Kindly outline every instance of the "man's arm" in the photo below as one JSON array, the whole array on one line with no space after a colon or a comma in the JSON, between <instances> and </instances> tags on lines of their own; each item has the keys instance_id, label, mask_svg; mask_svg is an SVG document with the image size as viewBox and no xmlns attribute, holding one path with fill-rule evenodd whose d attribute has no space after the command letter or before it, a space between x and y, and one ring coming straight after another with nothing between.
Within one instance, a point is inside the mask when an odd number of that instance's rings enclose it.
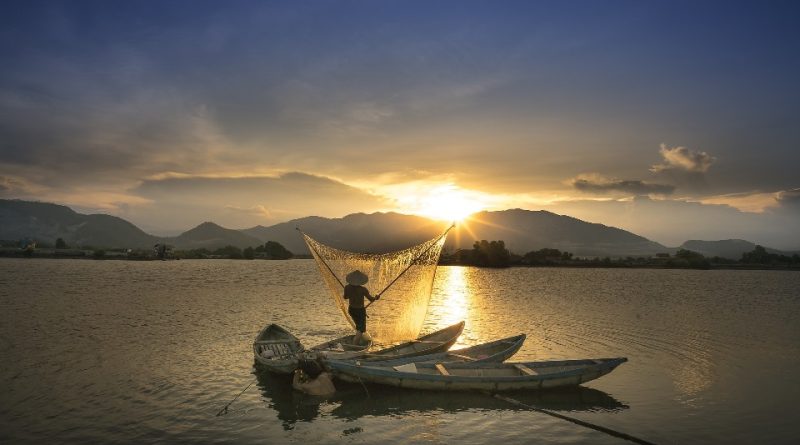
<instances>
[{"instance_id":1,"label":"man's arm","mask_svg":"<svg viewBox=\"0 0 800 445\"><path fill-rule=\"evenodd\" d=\"M373 297L365 287L366 296L372 303L380 298L380 295L377 295Z\"/></svg>"}]
</instances>

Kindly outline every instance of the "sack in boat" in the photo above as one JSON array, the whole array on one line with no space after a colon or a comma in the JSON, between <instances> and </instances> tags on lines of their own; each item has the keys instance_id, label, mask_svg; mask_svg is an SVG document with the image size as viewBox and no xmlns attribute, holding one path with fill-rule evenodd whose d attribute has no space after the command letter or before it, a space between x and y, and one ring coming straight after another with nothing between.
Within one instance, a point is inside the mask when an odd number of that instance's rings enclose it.
<instances>
[{"instance_id":1,"label":"sack in boat","mask_svg":"<svg viewBox=\"0 0 800 445\"><path fill-rule=\"evenodd\" d=\"M261 357L266 358L271 358L276 354L270 349L266 348L260 353Z\"/></svg>"},{"instance_id":2,"label":"sack in boat","mask_svg":"<svg viewBox=\"0 0 800 445\"><path fill-rule=\"evenodd\" d=\"M324 371L324 367L320 363L316 356L301 356L298 361L298 365L299 369L303 371L303 373L311 379L315 379Z\"/></svg>"}]
</instances>

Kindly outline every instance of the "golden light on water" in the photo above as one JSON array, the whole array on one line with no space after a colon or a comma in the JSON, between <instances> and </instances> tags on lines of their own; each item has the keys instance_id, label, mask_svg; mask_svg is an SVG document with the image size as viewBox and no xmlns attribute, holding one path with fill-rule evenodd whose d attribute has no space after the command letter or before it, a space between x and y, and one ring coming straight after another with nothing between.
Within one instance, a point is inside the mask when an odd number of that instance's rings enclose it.
<instances>
[{"instance_id":1,"label":"golden light on water","mask_svg":"<svg viewBox=\"0 0 800 445\"><path fill-rule=\"evenodd\" d=\"M439 267L437 270L437 285L435 291L435 298L431 305L429 317L436 322L437 326L448 326L467 319L468 312L468 308L470 301L468 281L466 274L467 268L451 266L453 267ZM460 337L454 348L466 345L462 341L464 337Z\"/></svg>"},{"instance_id":2,"label":"golden light on water","mask_svg":"<svg viewBox=\"0 0 800 445\"><path fill-rule=\"evenodd\" d=\"M677 391L680 395L680 402L688 405L693 405L701 392L706 391L713 385L714 381L713 362L705 360L688 361L681 367L673 371L673 383Z\"/></svg>"}]
</instances>

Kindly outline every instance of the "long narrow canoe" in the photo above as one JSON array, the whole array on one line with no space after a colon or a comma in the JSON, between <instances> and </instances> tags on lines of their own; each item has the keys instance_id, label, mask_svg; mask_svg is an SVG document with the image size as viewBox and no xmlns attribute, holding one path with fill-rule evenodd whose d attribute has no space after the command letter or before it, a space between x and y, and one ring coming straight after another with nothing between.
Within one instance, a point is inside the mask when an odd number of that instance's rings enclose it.
<instances>
[{"instance_id":1,"label":"long narrow canoe","mask_svg":"<svg viewBox=\"0 0 800 445\"><path fill-rule=\"evenodd\" d=\"M364 353L357 358L361 361L365 361L370 362L431 354L446 351L455 343L462 332L466 323L462 321L455 324L413 340L373 352Z\"/></svg>"},{"instance_id":2,"label":"long narrow canoe","mask_svg":"<svg viewBox=\"0 0 800 445\"><path fill-rule=\"evenodd\" d=\"M372 340L363 341L367 336L362 337L362 344L353 344L354 336L351 334L313 346L310 351L315 352L324 358L333 359L347 359L360 356L372 346Z\"/></svg>"},{"instance_id":3,"label":"long narrow canoe","mask_svg":"<svg viewBox=\"0 0 800 445\"><path fill-rule=\"evenodd\" d=\"M259 332L253 344L254 355L256 363L271 372L287 374L293 372L297 367L297 354L304 349L299 339L277 324L269 324Z\"/></svg>"},{"instance_id":4,"label":"long narrow canoe","mask_svg":"<svg viewBox=\"0 0 800 445\"><path fill-rule=\"evenodd\" d=\"M425 363L417 364L411 363L399 366L388 366L380 362L366 363L359 361L330 361L328 365L336 377L342 380L353 382L368 382L406 388L451 391L473 390L498 391L533 390L578 385L609 373L622 363L626 362L628 358L602 358L594 359L530 362L504 363Z\"/></svg>"},{"instance_id":5,"label":"long narrow canoe","mask_svg":"<svg viewBox=\"0 0 800 445\"><path fill-rule=\"evenodd\" d=\"M526 338L525 334L505 338L461 349L418 356L411 356L402 358L380 361L380 366L401 366L410 363L448 363L459 362L470 363L501 362L513 356L520 348Z\"/></svg>"}]
</instances>

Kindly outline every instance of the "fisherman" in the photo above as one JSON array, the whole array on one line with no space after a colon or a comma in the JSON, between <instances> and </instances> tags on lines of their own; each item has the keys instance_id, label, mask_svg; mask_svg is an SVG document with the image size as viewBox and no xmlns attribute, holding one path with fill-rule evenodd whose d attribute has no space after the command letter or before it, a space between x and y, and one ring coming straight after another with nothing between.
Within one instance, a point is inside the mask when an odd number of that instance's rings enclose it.
<instances>
[{"instance_id":1,"label":"fisherman","mask_svg":"<svg viewBox=\"0 0 800 445\"><path fill-rule=\"evenodd\" d=\"M353 341L355 345L360 345L363 336L366 331L366 320L367 316L363 298L369 299L371 303L379 299L380 295L373 297L364 285L368 282L368 277L362 271L356 270L346 275L346 280L348 284L344 287L344 293L343 298L349 300L348 312L354 323L357 331Z\"/></svg>"},{"instance_id":2,"label":"fisherman","mask_svg":"<svg viewBox=\"0 0 800 445\"><path fill-rule=\"evenodd\" d=\"M292 384L293 388L308 394L316 396L326 396L335 393L335 389L330 374L324 370L318 359L311 357L303 357L298 358L298 368L294 372Z\"/></svg>"}]
</instances>

